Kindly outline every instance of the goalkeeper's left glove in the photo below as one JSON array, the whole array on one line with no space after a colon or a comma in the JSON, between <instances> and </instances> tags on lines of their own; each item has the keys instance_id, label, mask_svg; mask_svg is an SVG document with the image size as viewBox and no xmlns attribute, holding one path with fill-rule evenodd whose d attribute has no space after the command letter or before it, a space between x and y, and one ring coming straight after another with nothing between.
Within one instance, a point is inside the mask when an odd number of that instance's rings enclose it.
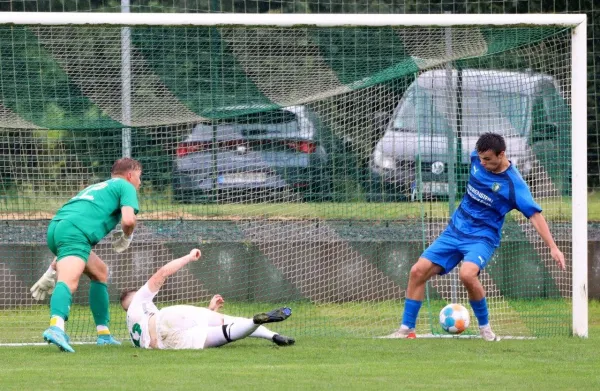
<instances>
[{"instance_id":1,"label":"goalkeeper's left glove","mask_svg":"<svg viewBox=\"0 0 600 391\"><path fill-rule=\"evenodd\" d=\"M39 301L43 300L52 293L56 283L56 272L51 266L44 274L30 289L33 298Z\"/></svg>"},{"instance_id":2,"label":"goalkeeper's left glove","mask_svg":"<svg viewBox=\"0 0 600 391\"><path fill-rule=\"evenodd\" d=\"M121 253L123 252L128 248L132 241L133 235L128 236L121 230L117 230L113 235L113 239L115 239L113 243L113 248L117 253Z\"/></svg>"}]
</instances>

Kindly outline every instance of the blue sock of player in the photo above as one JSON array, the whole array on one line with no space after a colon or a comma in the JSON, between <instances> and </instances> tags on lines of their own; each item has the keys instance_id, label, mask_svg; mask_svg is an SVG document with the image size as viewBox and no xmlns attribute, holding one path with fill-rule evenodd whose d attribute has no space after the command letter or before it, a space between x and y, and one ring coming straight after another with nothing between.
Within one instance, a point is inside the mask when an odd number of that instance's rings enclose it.
<instances>
[{"instance_id":1,"label":"blue sock of player","mask_svg":"<svg viewBox=\"0 0 600 391\"><path fill-rule=\"evenodd\" d=\"M412 300L407 298L405 301L405 305L404 310L401 327L403 325L411 329L415 328L416 324L417 317L423 301Z\"/></svg>"},{"instance_id":2,"label":"blue sock of player","mask_svg":"<svg viewBox=\"0 0 600 391\"><path fill-rule=\"evenodd\" d=\"M470 301L470 304L473 309L474 313L478 320L479 327L485 326L489 323L488 314L488 309L487 304L485 296L484 298L478 301Z\"/></svg>"}]
</instances>

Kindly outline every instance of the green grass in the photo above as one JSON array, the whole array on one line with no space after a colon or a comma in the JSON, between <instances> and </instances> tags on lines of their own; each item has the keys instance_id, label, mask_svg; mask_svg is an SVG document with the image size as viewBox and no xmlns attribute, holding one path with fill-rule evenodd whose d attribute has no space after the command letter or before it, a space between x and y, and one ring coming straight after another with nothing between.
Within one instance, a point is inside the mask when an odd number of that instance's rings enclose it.
<instances>
[{"instance_id":1,"label":"green grass","mask_svg":"<svg viewBox=\"0 0 600 391\"><path fill-rule=\"evenodd\" d=\"M201 351L156 351L135 349L127 343L120 347L76 346L76 354L59 353L57 349L47 346L1 347L0 389L7 390L54 389L59 390L98 390L111 389L134 390L185 390L189 389L228 390L280 389L284 390L339 389L351 390L450 389L596 390L600 388L600 301L590 301L590 337L586 339L567 337L545 338L533 340L506 340L496 343L487 343L481 340L447 339L388 340L361 338L298 337L296 346L281 348L263 340L247 339L220 348Z\"/></svg>"},{"instance_id":2,"label":"green grass","mask_svg":"<svg viewBox=\"0 0 600 391\"><path fill-rule=\"evenodd\" d=\"M588 195L588 220L593 221L600 221L600 192L589 192Z\"/></svg>"},{"instance_id":3,"label":"green grass","mask_svg":"<svg viewBox=\"0 0 600 391\"><path fill-rule=\"evenodd\" d=\"M53 389L58 390L144 390L310 390L333 389L340 390L465 389L596 390L600 388L600 361L597 353L600 343L598 338L588 340L562 339L531 341L503 341L499 343L488 343L478 340L351 340L315 338L298 341L296 346L284 348L274 347L263 341L242 341L221 348L202 351L143 351L128 347L109 347L81 346L74 355L61 354L49 347L2 348L3 362L0 380L3 390Z\"/></svg>"},{"instance_id":4,"label":"green grass","mask_svg":"<svg viewBox=\"0 0 600 391\"><path fill-rule=\"evenodd\" d=\"M275 303L228 301L223 312L234 316L249 317L268 308L275 308L285 305L294 309L294 316L285 322L271 325L271 329L286 334L304 338L321 337L349 337L370 338L390 333L397 324L404 305L403 300L388 300L373 302L320 303L316 304L306 300L300 301ZM492 318L497 332L501 335L545 337L549 336L570 335L571 311L568 301L547 299L531 300L511 300L507 302L491 299L489 302L490 310L497 318ZM47 327L48 309L46 304L11 308L0 311L0 343L40 343L40 331ZM95 342L95 325L88 305L72 304L67 331L72 340L80 342ZM424 334L444 334L436 319L439 311L448 303L444 300L432 299L425 303L422 310L418 332ZM119 339L129 339L125 315L119 304L113 303L110 308L112 333ZM186 304L206 306L206 302L160 302L159 308L176 304ZM478 335L477 327L469 327L464 335Z\"/></svg>"},{"instance_id":5,"label":"green grass","mask_svg":"<svg viewBox=\"0 0 600 391\"><path fill-rule=\"evenodd\" d=\"M447 201L416 203L412 202L394 202L378 203L356 202L299 202L266 203L244 204L239 203L225 204L182 204L169 202L168 198L157 196L147 196L141 195L141 219L229 219L250 218L285 219L315 219L334 220L339 219L362 220L391 220L420 218L422 213L431 218L448 218L448 205ZM23 214L31 218L47 218L52 216L66 200L46 197L26 196L17 198L13 197L0 198L0 213L11 219L21 219ZM571 216L571 200L567 196L557 200L541 200L540 203L548 220L569 220ZM600 193L590 193L588 202L589 220L600 220Z\"/></svg>"}]
</instances>

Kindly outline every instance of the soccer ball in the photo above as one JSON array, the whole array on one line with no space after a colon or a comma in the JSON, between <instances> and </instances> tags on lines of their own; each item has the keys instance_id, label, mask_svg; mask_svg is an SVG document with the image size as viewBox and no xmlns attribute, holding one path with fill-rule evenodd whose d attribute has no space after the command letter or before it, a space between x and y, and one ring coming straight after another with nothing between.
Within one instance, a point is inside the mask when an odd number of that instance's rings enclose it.
<instances>
[{"instance_id":1,"label":"soccer ball","mask_svg":"<svg viewBox=\"0 0 600 391\"><path fill-rule=\"evenodd\" d=\"M470 317L468 310L463 306L459 304L449 304L440 311L439 319L443 330L451 334L459 334L466 330L469 325Z\"/></svg>"}]
</instances>

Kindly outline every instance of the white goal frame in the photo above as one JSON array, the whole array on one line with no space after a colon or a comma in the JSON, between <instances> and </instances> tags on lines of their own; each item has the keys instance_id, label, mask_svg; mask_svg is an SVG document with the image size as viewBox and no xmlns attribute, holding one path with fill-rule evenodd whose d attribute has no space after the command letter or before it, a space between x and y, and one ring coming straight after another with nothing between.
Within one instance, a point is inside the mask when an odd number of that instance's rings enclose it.
<instances>
[{"instance_id":1,"label":"white goal frame","mask_svg":"<svg viewBox=\"0 0 600 391\"><path fill-rule=\"evenodd\" d=\"M588 274L587 189L587 18L585 14L380 14L197 14L69 13L1 12L0 17L0 24L9 25L80 25L133 26L165 25L178 26L244 26L287 27L398 26L442 27L495 26L561 26L573 28L571 46L571 70L572 162L572 315L573 336L588 337Z\"/></svg>"}]
</instances>

